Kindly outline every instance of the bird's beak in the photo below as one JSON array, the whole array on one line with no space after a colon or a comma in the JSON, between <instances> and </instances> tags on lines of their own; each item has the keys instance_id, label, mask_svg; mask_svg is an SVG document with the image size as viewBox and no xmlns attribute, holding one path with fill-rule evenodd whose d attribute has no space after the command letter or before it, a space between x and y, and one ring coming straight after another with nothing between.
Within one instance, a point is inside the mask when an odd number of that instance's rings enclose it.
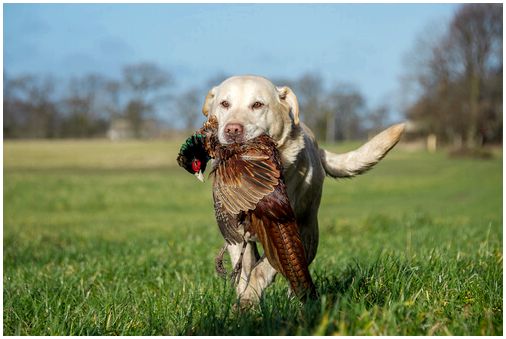
<instances>
[{"instance_id":1,"label":"bird's beak","mask_svg":"<svg viewBox=\"0 0 506 339\"><path fill-rule=\"evenodd\" d=\"M204 182L204 176L203 174L200 170L194 174L197 178L199 180L202 182Z\"/></svg>"}]
</instances>

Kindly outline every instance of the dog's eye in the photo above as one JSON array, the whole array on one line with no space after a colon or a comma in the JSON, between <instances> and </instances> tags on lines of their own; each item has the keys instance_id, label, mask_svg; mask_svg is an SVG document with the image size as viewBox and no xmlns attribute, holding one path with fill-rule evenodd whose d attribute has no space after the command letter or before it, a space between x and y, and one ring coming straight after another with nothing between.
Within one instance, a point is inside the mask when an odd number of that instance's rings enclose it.
<instances>
[{"instance_id":1,"label":"dog's eye","mask_svg":"<svg viewBox=\"0 0 506 339\"><path fill-rule=\"evenodd\" d=\"M230 103L227 101L225 100L221 102L220 105L225 108L229 108L230 107Z\"/></svg>"},{"instance_id":2,"label":"dog's eye","mask_svg":"<svg viewBox=\"0 0 506 339\"><path fill-rule=\"evenodd\" d=\"M253 109L258 109L264 106L264 104L262 102L256 101L252 106Z\"/></svg>"}]
</instances>

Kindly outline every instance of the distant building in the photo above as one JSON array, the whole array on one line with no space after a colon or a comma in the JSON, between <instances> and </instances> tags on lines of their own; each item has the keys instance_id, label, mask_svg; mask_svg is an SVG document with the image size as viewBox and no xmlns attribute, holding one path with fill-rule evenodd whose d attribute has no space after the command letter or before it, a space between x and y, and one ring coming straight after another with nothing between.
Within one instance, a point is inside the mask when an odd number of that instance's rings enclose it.
<instances>
[{"instance_id":1,"label":"distant building","mask_svg":"<svg viewBox=\"0 0 506 339\"><path fill-rule=\"evenodd\" d=\"M125 119L121 118L113 119L107 132L107 137L112 140L118 140L129 139L133 138L133 130L129 121Z\"/></svg>"},{"instance_id":2,"label":"distant building","mask_svg":"<svg viewBox=\"0 0 506 339\"><path fill-rule=\"evenodd\" d=\"M437 136L433 133L427 132L427 127L423 123L411 120L408 120L406 123L404 138L407 143L410 143L413 148L416 145L427 150L432 153L437 152L438 143Z\"/></svg>"},{"instance_id":3,"label":"distant building","mask_svg":"<svg viewBox=\"0 0 506 339\"><path fill-rule=\"evenodd\" d=\"M107 137L111 140L122 140L133 139L136 137L134 129L130 121L124 118L117 118L112 120L109 128L107 132ZM147 139L156 138L162 135L163 130L158 120L150 118L143 121L140 128L139 138L143 139Z\"/></svg>"}]
</instances>

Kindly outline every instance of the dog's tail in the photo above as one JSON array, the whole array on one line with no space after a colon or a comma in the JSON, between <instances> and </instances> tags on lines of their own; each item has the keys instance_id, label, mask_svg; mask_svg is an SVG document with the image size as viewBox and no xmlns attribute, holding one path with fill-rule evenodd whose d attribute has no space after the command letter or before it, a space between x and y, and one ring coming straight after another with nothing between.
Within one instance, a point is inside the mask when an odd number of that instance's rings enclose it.
<instances>
[{"instance_id":1,"label":"dog's tail","mask_svg":"<svg viewBox=\"0 0 506 339\"><path fill-rule=\"evenodd\" d=\"M370 169L384 157L398 142L405 128L405 124L401 123L392 126L380 133L356 150L341 154L335 154L320 148L320 158L327 175L336 178L341 178L352 177L363 173Z\"/></svg>"}]
</instances>

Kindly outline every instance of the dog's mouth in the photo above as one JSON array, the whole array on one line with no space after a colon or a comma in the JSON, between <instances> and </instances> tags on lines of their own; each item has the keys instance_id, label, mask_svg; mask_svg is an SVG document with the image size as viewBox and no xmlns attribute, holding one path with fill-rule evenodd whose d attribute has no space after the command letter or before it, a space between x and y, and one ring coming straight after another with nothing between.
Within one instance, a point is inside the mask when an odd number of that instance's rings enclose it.
<instances>
[{"instance_id":1,"label":"dog's mouth","mask_svg":"<svg viewBox=\"0 0 506 339\"><path fill-rule=\"evenodd\" d=\"M229 135L225 135L225 140L227 144L239 143L243 143L245 140L244 135L239 135L233 136Z\"/></svg>"}]
</instances>

